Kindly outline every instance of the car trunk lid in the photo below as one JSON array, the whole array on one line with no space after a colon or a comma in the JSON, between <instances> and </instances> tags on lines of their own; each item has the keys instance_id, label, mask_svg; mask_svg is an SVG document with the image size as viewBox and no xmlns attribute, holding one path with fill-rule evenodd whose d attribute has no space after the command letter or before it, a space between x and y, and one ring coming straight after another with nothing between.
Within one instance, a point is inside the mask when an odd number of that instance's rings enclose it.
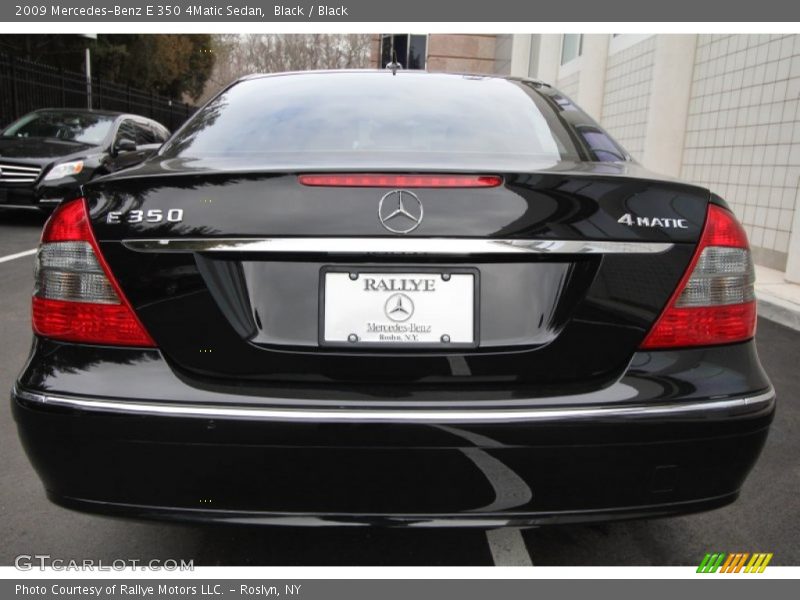
<instances>
[{"instance_id":1,"label":"car trunk lid","mask_svg":"<svg viewBox=\"0 0 800 600\"><path fill-rule=\"evenodd\" d=\"M478 187L403 187L304 185L295 173L151 173L90 185L88 197L94 228L104 254L149 333L174 367L190 378L258 386L259 381L353 385L376 384L417 385L514 386L529 393L547 393L554 385L578 394L618 378L670 296L689 263L705 217L709 193L699 188L643 176L632 167L582 164L530 173L473 173L468 175L500 177L501 185ZM423 320L396 321L387 316L401 294L423 312L425 285L450 292L429 307ZM417 338L403 338L402 324L431 327ZM368 334L368 323L389 326L385 340ZM405 196L410 217L387 218Z\"/></svg>"}]
</instances>

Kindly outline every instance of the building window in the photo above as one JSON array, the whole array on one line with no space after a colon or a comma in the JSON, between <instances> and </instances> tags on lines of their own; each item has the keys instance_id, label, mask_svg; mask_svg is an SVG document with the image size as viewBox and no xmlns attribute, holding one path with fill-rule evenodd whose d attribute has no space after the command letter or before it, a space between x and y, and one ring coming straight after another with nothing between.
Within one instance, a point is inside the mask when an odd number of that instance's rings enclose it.
<instances>
[{"instance_id":1,"label":"building window","mask_svg":"<svg viewBox=\"0 0 800 600\"><path fill-rule=\"evenodd\" d=\"M381 37L381 68L385 68L387 64L392 63L392 44L396 54L397 60L404 69L425 69L427 54L427 35L399 34L383 34Z\"/></svg>"},{"instance_id":2,"label":"building window","mask_svg":"<svg viewBox=\"0 0 800 600\"><path fill-rule=\"evenodd\" d=\"M562 38L561 65L568 63L582 55L582 34L564 34Z\"/></svg>"}]
</instances>

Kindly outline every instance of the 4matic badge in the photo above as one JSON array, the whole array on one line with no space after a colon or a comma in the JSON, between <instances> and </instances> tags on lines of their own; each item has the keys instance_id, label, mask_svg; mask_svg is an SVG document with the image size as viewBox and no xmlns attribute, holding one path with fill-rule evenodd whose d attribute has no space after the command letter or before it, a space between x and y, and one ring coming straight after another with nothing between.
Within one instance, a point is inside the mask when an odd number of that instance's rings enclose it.
<instances>
[{"instance_id":1,"label":"4matic badge","mask_svg":"<svg viewBox=\"0 0 800 600\"><path fill-rule=\"evenodd\" d=\"M646 227L652 228L654 227L680 229L688 229L689 225L687 219L660 217L644 217L638 216L634 217L631 213L626 213L616 221L627 226Z\"/></svg>"}]
</instances>

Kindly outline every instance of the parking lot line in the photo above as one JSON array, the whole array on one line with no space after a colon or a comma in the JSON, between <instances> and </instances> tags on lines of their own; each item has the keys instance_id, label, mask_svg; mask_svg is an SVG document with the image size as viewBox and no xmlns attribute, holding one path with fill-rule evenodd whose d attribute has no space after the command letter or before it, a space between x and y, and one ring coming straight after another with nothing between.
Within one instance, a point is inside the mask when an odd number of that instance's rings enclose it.
<instances>
[{"instance_id":1,"label":"parking lot line","mask_svg":"<svg viewBox=\"0 0 800 600\"><path fill-rule=\"evenodd\" d=\"M15 259L35 254L37 250L35 249L31 249L25 251L13 254L0 257L0 263L11 261Z\"/></svg>"},{"instance_id":2,"label":"parking lot line","mask_svg":"<svg viewBox=\"0 0 800 600\"><path fill-rule=\"evenodd\" d=\"M486 535L495 566L533 566L532 558L528 552L522 535L519 529L515 528L503 528L487 531Z\"/></svg>"}]
</instances>

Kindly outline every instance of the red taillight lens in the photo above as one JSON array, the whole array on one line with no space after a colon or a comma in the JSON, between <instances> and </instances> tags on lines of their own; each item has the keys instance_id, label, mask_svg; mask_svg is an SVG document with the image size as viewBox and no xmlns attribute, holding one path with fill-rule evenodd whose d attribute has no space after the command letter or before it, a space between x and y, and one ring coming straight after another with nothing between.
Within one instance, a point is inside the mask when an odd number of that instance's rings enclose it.
<instances>
[{"instance_id":1,"label":"red taillight lens","mask_svg":"<svg viewBox=\"0 0 800 600\"><path fill-rule=\"evenodd\" d=\"M308 186L343 187L390 187L413 188L476 188L497 187L503 182L499 176L484 176L433 174L407 175L401 174L305 174L298 177L299 183Z\"/></svg>"},{"instance_id":2,"label":"red taillight lens","mask_svg":"<svg viewBox=\"0 0 800 600\"><path fill-rule=\"evenodd\" d=\"M109 305L47 299L33 296L33 316L34 330L40 335L61 340L97 344L145 347L155 347L153 342L135 318L131 318L130 308L122 304Z\"/></svg>"},{"instance_id":3,"label":"red taillight lens","mask_svg":"<svg viewBox=\"0 0 800 600\"><path fill-rule=\"evenodd\" d=\"M754 270L745 231L730 212L716 205L709 205L705 226L692 261L666 307L641 345L641 349L651 349L715 345L747 340L754 336L756 324L756 306L754 290Z\"/></svg>"},{"instance_id":4,"label":"red taillight lens","mask_svg":"<svg viewBox=\"0 0 800 600\"><path fill-rule=\"evenodd\" d=\"M144 347L155 347L154 343L138 319L104 260L91 229L85 200L79 199L61 206L55 211L45 226L37 255L32 317L34 331L41 336L73 342Z\"/></svg>"},{"instance_id":5,"label":"red taillight lens","mask_svg":"<svg viewBox=\"0 0 800 600\"><path fill-rule=\"evenodd\" d=\"M74 241L93 242L94 238L90 225L84 199L79 199L59 206L50 219L46 222L41 239L42 244L51 242Z\"/></svg>"}]
</instances>

